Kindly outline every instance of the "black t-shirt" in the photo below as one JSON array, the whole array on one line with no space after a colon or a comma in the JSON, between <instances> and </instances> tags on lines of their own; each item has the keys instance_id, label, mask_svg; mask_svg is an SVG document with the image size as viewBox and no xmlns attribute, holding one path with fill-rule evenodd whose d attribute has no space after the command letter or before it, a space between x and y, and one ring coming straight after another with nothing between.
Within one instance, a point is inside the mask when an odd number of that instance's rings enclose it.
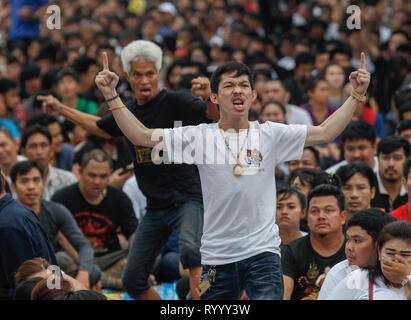
<instances>
[{"instance_id":1,"label":"black t-shirt","mask_svg":"<svg viewBox=\"0 0 411 320\"><path fill-rule=\"evenodd\" d=\"M324 257L318 254L312 247L309 235L303 237L281 246L281 260L284 275L288 276L294 280L294 286L291 298L293 300L298 300L310 295L314 297L317 297L325 277L325 270L327 273L329 269L336 264L346 259L345 250L345 241L341 248L333 255L329 257Z\"/></svg>"},{"instance_id":2,"label":"black t-shirt","mask_svg":"<svg viewBox=\"0 0 411 320\"><path fill-rule=\"evenodd\" d=\"M146 197L148 209L160 209L172 207L177 203L183 203L189 199L193 200L202 201L201 185L197 167L194 165L180 164L154 164L151 159L152 148L139 146L134 146L131 142L127 140L133 155L135 174L140 188ZM205 117L206 105L203 100L190 94L184 92L168 91L163 89L156 97L146 104L138 106L136 100L126 104L127 108L148 128L175 128L175 121L181 121L182 126L195 125L210 121ZM104 131L114 137L123 135L112 114L109 114L97 121L97 126ZM164 160L168 157L160 153Z\"/></svg>"},{"instance_id":3,"label":"black t-shirt","mask_svg":"<svg viewBox=\"0 0 411 320\"><path fill-rule=\"evenodd\" d=\"M94 250L95 256L100 256L104 254L113 252L121 249L117 234L117 230L119 227L121 231L128 239L135 231L138 224L133 208L131 200L119 189L114 187L108 186L106 195L98 205L91 204L86 201L80 191L78 183L59 190L53 195L52 200L65 206L73 215L81 230L87 238Z\"/></svg>"}]
</instances>

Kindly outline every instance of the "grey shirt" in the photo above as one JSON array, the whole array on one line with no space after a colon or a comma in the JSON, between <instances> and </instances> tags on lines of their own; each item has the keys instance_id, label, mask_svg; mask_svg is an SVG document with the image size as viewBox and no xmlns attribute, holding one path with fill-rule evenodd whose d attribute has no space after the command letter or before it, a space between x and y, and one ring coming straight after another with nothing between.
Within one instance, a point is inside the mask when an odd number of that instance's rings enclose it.
<instances>
[{"instance_id":1,"label":"grey shirt","mask_svg":"<svg viewBox=\"0 0 411 320\"><path fill-rule=\"evenodd\" d=\"M62 233L76 250L78 252L79 260L79 270L83 270L91 272L93 268L94 258L94 252L86 238L78 226L77 223L69 210L61 204L54 202L43 200L41 200L41 205L39 215L40 221L45 228L55 248L58 242L58 232L61 231Z\"/></svg>"}]
</instances>

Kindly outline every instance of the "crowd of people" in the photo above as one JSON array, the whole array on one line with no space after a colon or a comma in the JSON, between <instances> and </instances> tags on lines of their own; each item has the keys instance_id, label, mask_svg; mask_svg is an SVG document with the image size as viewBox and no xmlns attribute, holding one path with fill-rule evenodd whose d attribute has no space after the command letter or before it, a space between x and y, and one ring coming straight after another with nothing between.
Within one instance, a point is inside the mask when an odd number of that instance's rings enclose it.
<instances>
[{"instance_id":1,"label":"crowd of people","mask_svg":"<svg viewBox=\"0 0 411 320\"><path fill-rule=\"evenodd\" d=\"M222 0L128 1L18 1L10 0L0 4L0 276L0 297L6 299L46 300L57 299L105 299L102 289L125 291L134 299L160 299L153 285L175 281L179 299L341 299L350 300L373 299L411 300L411 156L411 4L407 1L319 1ZM60 29L54 16L46 9L57 4ZM59 288L50 285L50 277L58 278ZM359 29L346 21L359 18ZM207 149L209 140L215 143L215 153ZM50 266L58 266L57 274L48 272ZM347 6L356 5L353 12L347 14ZM223 164L215 164L219 155L223 155Z\"/></svg>"}]
</instances>

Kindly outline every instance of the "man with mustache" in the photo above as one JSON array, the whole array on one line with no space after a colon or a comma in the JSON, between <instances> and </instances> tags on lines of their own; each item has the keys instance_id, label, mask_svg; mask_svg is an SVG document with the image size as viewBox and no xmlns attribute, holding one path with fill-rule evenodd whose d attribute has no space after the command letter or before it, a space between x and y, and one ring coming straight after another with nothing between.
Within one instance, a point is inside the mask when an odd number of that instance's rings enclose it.
<instances>
[{"instance_id":1,"label":"man with mustache","mask_svg":"<svg viewBox=\"0 0 411 320\"><path fill-rule=\"evenodd\" d=\"M384 138L378 143L377 152L379 167L378 173L376 174L378 182L376 196L376 200L381 204L383 209L387 212L391 211L393 206L394 200L398 203L404 204L407 201L401 200L403 195L404 197L407 192L402 183L403 169L404 164L410 152L410 146L407 140L398 136L392 135Z\"/></svg>"},{"instance_id":2,"label":"man with mustache","mask_svg":"<svg viewBox=\"0 0 411 320\"><path fill-rule=\"evenodd\" d=\"M316 300L323 282L328 271L336 264L346 259L345 250L345 238L343 232L343 227L346 217L344 196L340 188L329 184L321 184L310 191L307 198L307 218L309 227L311 231L310 234L289 243L281 247L281 259L283 271L284 287L284 300Z\"/></svg>"}]
</instances>

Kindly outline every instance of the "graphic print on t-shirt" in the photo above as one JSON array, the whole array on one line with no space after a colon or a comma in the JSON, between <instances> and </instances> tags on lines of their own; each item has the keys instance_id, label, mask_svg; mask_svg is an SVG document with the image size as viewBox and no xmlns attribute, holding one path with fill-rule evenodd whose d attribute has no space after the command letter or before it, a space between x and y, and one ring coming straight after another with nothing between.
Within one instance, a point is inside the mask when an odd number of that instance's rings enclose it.
<instances>
[{"instance_id":1,"label":"graphic print on t-shirt","mask_svg":"<svg viewBox=\"0 0 411 320\"><path fill-rule=\"evenodd\" d=\"M100 214L86 211L84 212L77 212L74 216L81 230L84 234L90 243L93 249L98 252L105 252L110 245L111 240L109 239L111 235L115 232L113 222L105 216Z\"/></svg>"},{"instance_id":2,"label":"graphic print on t-shirt","mask_svg":"<svg viewBox=\"0 0 411 320\"><path fill-rule=\"evenodd\" d=\"M257 149L253 149L251 150L247 149L246 158L246 162L250 165L252 165L256 167L259 167L263 159L263 158L259 150Z\"/></svg>"},{"instance_id":3,"label":"graphic print on t-shirt","mask_svg":"<svg viewBox=\"0 0 411 320\"><path fill-rule=\"evenodd\" d=\"M304 290L304 295L317 299L319 292L324 281L326 275L331 268L328 266L324 268L324 273L320 275L320 271L318 267L315 262L309 264L309 268L305 276L300 276L297 281L299 286Z\"/></svg>"},{"instance_id":4,"label":"graphic print on t-shirt","mask_svg":"<svg viewBox=\"0 0 411 320\"><path fill-rule=\"evenodd\" d=\"M148 147L138 146L134 146L137 163L138 164L146 164L151 163L152 165L151 153L152 155L152 148Z\"/></svg>"}]
</instances>

